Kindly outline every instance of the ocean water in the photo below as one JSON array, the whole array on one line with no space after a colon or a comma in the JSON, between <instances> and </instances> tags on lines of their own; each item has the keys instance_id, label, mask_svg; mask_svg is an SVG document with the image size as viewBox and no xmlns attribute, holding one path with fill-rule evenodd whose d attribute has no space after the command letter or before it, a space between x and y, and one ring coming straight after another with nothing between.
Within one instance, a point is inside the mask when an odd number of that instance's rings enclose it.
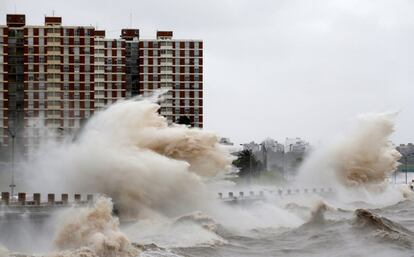
<instances>
[{"instance_id":1,"label":"ocean water","mask_svg":"<svg viewBox=\"0 0 414 257\"><path fill-rule=\"evenodd\" d=\"M222 220L218 217L200 223L199 219L193 219L192 222L210 226L208 231L215 232L209 236L190 229L173 231L168 236L197 243L197 245L178 246L184 242L177 242L177 248L170 241L160 236L155 244L166 245L169 252L182 256L226 256L230 257L241 256L361 256L414 256L414 204L412 200L403 198L394 202L380 203L373 204L362 201L339 203L334 197L304 196L294 197L272 198L265 202L257 202L248 206L230 206L228 211L234 211L233 219L237 220L238 227L227 220ZM185 233L186 237L176 234ZM245 222L254 224L242 224ZM204 242L199 238L205 238Z\"/></svg>"},{"instance_id":2,"label":"ocean water","mask_svg":"<svg viewBox=\"0 0 414 257\"><path fill-rule=\"evenodd\" d=\"M173 251L183 256L274 256L414 256L414 232L414 221L413 217L414 211L414 205L412 201L407 200L384 208L372 208L361 203L355 203L355 208L362 208L354 210L328 210L323 214L297 227L289 229L285 228L264 228L258 229L248 235L242 235L230 232L224 229L218 232L227 242L211 246L178 248Z\"/></svg>"},{"instance_id":3,"label":"ocean water","mask_svg":"<svg viewBox=\"0 0 414 257\"><path fill-rule=\"evenodd\" d=\"M80 223L72 223L59 238L64 242L67 251L56 251L56 229L62 224L58 217L63 213L57 213L41 226L35 226L33 220L27 220L11 229L4 222L0 223L0 243L7 249L0 250L0 256L160 256L189 256L199 257L226 256L230 257L243 256L379 256L414 256L414 205L411 192L406 192L405 197L392 203L373 204L362 201L340 203L334 196L302 195L283 197L273 197L247 204L225 204L218 201L213 206L217 210L210 213L198 211L174 218L158 218L121 222L118 229L117 219L105 215L106 204L109 200L102 202L100 207L89 208L94 211L87 214L87 220L78 219ZM86 246L78 248L73 242L77 232L82 233ZM77 225L85 221L89 224L86 230ZM96 239L99 233L106 234L106 238ZM115 251L107 245L124 249ZM97 245L106 245L102 248L93 248ZM102 227L106 232L97 233ZM103 219L97 222L99 214ZM32 223L32 229L26 229ZM13 237L13 241L8 240Z\"/></svg>"}]
</instances>

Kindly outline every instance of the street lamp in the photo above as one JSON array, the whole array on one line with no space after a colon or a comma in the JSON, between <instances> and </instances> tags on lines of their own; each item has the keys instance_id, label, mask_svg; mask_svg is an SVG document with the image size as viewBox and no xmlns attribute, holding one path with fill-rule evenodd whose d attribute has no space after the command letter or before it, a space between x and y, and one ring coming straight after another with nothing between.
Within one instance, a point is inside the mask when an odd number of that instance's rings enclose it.
<instances>
[{"instance_id":1,"label":"street lamp","mask_svg":"<svg viewBox=\"0 0 414 257\"><path fill-rule=\"evenodd\" d=\"M9 186L10 188L11 193L11 197L15 196L14 195L14 190L16 186L14 180L14 168L15 160L14 162L15 146L15 136L16 136L14 132L12 132L8 127L7 130L8 132L12 138L12 146L11 163L11 182Z\"/></svg>"}]
</instances>

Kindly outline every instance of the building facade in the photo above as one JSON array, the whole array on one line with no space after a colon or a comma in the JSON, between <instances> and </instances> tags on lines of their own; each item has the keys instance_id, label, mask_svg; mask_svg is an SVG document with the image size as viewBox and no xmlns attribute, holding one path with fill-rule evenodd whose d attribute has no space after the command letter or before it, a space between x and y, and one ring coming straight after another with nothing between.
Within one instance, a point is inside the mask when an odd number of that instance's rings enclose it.
<instances>
[{"instance_id":1,"label":"building facade","mask_svg":"<svg viewBox=\"0 0 414 257\"><path fill-rule=\"evenodd\" d=\"M169 122L184 123L190 124L195 127L203 128L203 42L199 40L179 40L173 39L173 31L158 31L155 39L145 39L139 40L139 93L145 95L159 89L164 89L168 91L164 100L161 104L161 108L160 113L166 117Z\"/></svg>"},{"instance_id":2,"label":"building facade","mask_svg":"<svg viewBox=\"0 0 414 257\"><path fill-rule=\"evenodd\" d=\"M102 110L105 106L122 98L149 94L158 89L166 89L164 100L161 104L160 113L165 116L170 123L177 122L189 124L195 127L203 127L203 42L199 40L173 40L173 31L158 31L155 39L139 39L139 29L122 29L120 39L109 39L105 37L105 31L97 30L91 26L63 26L61 17L45 17L44 25L34 26L27 25L23 14L7 15L6 25L0 26L0 129L0 145L9 145L10 138L13 134L18 143L26 146L35 145L41 136L41 128L47 127L68 133L75 132L96 111Z\"/></svg>"}]
</instances>

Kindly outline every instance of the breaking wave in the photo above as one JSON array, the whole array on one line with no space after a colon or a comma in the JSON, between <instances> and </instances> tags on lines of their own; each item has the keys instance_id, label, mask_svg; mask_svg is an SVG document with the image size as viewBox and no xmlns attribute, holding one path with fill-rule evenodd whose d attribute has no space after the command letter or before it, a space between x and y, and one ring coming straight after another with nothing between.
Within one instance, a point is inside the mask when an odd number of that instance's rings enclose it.
<instances>
[{"instance_id":1,"label":"breaking wave","mask_svg":"<svg viewBox=\"0 0 414 257\"><path fill-rule=\"evenodd\" d=\"M191 223L198 224L204 228L205 229L213 232L217 232L219 226L218 225L211 217L199 211L188 215L180 216L175 222L175 224Z\"/></svg>"},{"instance_id":2,"label":"breaking wave","mask_svg":"<svg viewBox=\"0 0 414 257\"><path fill-rule=\"evenodd\" d=\"M215 134L198 129L180 125L168 125L167 120L157 112L161 106L146 99L140 100L133 99L120 101L110 106L105 110L96 114L89 120L80 134L74 142L69 140L62 142L50 141L41 146L34 161L28 165L26 173L30 178L30 188L37 190L41 184L44 191L57 192L61 191L102 193L111 197L116 202L122 216L147 217L160 214L173 216L192 211L197 208L206 196L205 189L202 180L206 177L211 177L224 170L231 164L232 157L219 143Z\"/></svg>"},{"instance_id":3,"label":"breaking wave","mask_svg":"<svg viewBox=\"0 0 414 257\"><path fill-rule=\"evenodd\" d=\"M140 220L130 226L125 228L125 232L131 240L147 244L154 243L162 247L170 248L187 247L212 246L225 244L226 242L219 234L219 224L214 219L203 213L198 211L193 213L181 216L177 218L169 219L164 219L156 218Z\"/></svg>"},{"instance_id":4,"label":"breaking wave","mask_svg":"<svg viewBox=\"0 0 414 257\"><path fill-rule=\"evenodd\" d=\"M384 114L379 114L361 115L358 120L357 129L348 137L334 150L333 157L336 161L334 167L338 176L344 184L351 186L356 186L369 184L373 184L377 185L385 182L388 176L392 174L396 169L398 165L398 161L401 156L389 139L394 130L394 125L393 120L395 114L386 113Z\"/></svg>"},{"instance_id":5,"label":"breaking wave","mask_svg":"<svg viewBox=\"0 0 414 257\"><path fill-rule=\"evenodd\" d=\"M309 222L307 223L322 223L325 221L324 214L329 208L328 205L323 202L320 202L311 212L311 218Z\"/></svg>"},{"instance_id":6,"label":"breaking wave","mask_svg":"<svg viewBox=\"0 0 414 257\"><path fill-rule=\"evenodd\" d=\"M110 257L114 256L121 257L131 257L139 255L139 250L133 246L124 234L120 231L118 219L112 216L112 210L113 206L111 200L107 198L100 198L93 207L74 210L69 213L65 221L61 226L57 234L55 241L55 247L62 252L52 254L53 257L72 257L81 256L94 257Z\"/></svg>"},{"instance_id":7,"label":"breaking wave","mask_svg":"<svg viewBox=\"0 0 414 257\"><path fill-rule=\"evenodd\" d=\"M323 147L311 154L309 158L302 167L298 177L298 183L304 184L328 186L334 188L337 193L340 189L349 192L354 191L353 197L360 198L360 196L370 194L367 198L371 197L373 193L385 192L389 184L388 179L392 173L396 170L399 164L398 161L401 156L389 139L394 130L394 125L393 121L396 113L380 113L378 114L370 114L360 115L357 120L355 127L347 134L333 144L327 147ZM401 192L398 198L402 198Z\"/></svg>"},{"instance_id":8,"label":"breaking wave","mask_svg":"<svg viewBox=\"0 0 414 257\"><path fill-rule=\"evenodd\" d=\"M377 238L391 241L403 244L403 245L411 247L414 237L414 233L401 225L386 218L378 215L368 210L364 209L357 209L355 212L356 218L353 224L356 228L360 229L369 230L374 230L375 234L373 235Z\"/></svg>"},{"instance_id":9,"label":"breaking wave","mask_svg":"<svg viewBox=\"0 0 414 257\"><path fill-rule=\"evenodd\" d=\"M0 257L7 257L9 256L9 252L8 249L0 245Z\"/></svg>"}]
</instances>

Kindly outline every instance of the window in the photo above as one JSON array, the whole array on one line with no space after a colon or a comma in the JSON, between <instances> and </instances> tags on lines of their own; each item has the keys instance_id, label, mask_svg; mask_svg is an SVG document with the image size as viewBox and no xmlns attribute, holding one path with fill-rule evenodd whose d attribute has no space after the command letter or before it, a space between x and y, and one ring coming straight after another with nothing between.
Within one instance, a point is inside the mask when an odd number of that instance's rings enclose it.
<instances>
[{"instance_id":1,"label":"window","mask_svg":"<svg viewBox=\"0 0 414 257\"><path fill-rule=\"evenodd\" d=\"M75 32L76 37L77 36L80 36L81 32L83 29L80 27L78 27Z\"/></svg>"}]
</instances>

